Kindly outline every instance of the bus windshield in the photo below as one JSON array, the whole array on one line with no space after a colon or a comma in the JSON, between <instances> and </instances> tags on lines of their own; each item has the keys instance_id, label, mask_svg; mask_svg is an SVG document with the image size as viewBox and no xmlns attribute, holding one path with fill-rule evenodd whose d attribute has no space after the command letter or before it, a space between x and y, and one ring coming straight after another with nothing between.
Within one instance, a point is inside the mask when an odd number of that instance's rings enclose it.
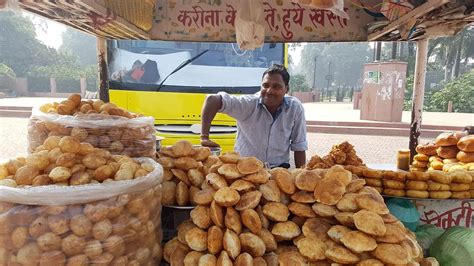
<instances>
[{"instance_id":1,"label":"bus windshield","mask_svg":"<svg viewBox=\"0 0 474 266\"><path fill-rule=\"evenodd\" d=\"M125 41L117 40L109 42L108 56L109 60L110 85L112 89L119 89L152 91L157 89L159 83L182 63L204 51L209 50L191 63L170 76L161 87L160 91L187 92L203 92L207 93L222 90L232 93L252 93L259 90L263 71L274 63L284 64L284 44L266 44L262 47L251 51L244 51L239 49L237 44L231 43L187 42L163 41L141 41L129 40Z\"/></svg>"}]
</instances>

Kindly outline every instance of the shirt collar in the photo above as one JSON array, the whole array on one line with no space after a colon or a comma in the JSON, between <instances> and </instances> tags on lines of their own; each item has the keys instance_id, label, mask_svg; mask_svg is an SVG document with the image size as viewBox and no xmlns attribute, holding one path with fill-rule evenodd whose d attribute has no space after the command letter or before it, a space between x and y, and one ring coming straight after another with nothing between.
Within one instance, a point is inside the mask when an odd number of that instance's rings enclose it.
<instances>
[{"instance_id":1,"label":"shirt collar","mask_svg":"<svg viewBox=\"0 0 474 266\"><path fill-rule=\"evenodd\" d=\"M279 107L279 109L283 107L288 108L289 106L289 100L287 96L285 96L282 103ZM260 105L264 105L263 102L262 98L259 94L258 103Z\"/></svg>"}]
</instances>

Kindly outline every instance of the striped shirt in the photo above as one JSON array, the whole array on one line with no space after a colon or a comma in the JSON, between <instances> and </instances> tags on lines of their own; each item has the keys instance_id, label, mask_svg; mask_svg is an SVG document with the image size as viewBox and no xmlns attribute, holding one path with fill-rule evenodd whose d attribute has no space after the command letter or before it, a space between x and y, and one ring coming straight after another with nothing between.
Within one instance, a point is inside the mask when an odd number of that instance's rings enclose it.
<instances>
[{"instance_id":1,"label":"striped shirt","mask_svg":"<svg viewBox=\"0 0 474 266\"><path fill-rule=\"evenodd\" d=\"M303 151L308 150L306 136L306 123L303 106L299 100L290 96L285 96L283 103L278 109L274 116L269 112L263 103L259 92L252 95L233 96L223 92L219 92L222 98L222 106L219 112L229 115L237 120L237 137L235 147L235 151L239 152L242 156L254 156L273 167L285 163L289 163L289 151Z\"/></svg>"}]
</instances>

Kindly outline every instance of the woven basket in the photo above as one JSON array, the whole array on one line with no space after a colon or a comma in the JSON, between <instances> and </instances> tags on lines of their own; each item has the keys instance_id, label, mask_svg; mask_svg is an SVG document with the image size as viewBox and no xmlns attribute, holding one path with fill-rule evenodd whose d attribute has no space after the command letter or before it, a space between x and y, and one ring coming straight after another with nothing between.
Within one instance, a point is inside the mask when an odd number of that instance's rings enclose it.
<instances>
[{"instance_id":1,"label":"woven basket","mask_svg":"<svg viewBox=\"0 0 474 266\"><path fill-rule=\"evenodd\" d=\"M145 31L149 31L152 27L153 23L153 18L155 7L155 0L106 0L107 7L111 9L115 14L122 17L136 26Z\"/></svg>"}]
</instances>

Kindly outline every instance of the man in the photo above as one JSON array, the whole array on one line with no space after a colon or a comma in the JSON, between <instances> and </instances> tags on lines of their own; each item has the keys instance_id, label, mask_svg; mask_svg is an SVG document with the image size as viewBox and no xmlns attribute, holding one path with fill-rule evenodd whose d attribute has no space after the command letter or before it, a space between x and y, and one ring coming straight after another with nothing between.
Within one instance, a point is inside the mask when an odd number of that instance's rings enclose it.
<instances>
[{"instance_id":1,"label":"man","mask_svg":"<svg viewBox=\"0 0 474 266\"><path fill-rule=\"evenodd\" d=\"M212 147L219 145L209 139L209 132L211 123L217 112L225 113L237 120L237 136L235 150L243 156L254 156L273 167L282 167L289 168L289 150L294 151L294 161L297 168L305 166L307 145L306 136L306 124L303 106L296 98L284 95L289 91L289 82L290 76L285 67L281 65L273 65L263 73L260 92L252 95L235 96L222 92L207 97L202 110L201 120L202 124L201 133L201 145Z\"/></svg>"}]
</instances>

